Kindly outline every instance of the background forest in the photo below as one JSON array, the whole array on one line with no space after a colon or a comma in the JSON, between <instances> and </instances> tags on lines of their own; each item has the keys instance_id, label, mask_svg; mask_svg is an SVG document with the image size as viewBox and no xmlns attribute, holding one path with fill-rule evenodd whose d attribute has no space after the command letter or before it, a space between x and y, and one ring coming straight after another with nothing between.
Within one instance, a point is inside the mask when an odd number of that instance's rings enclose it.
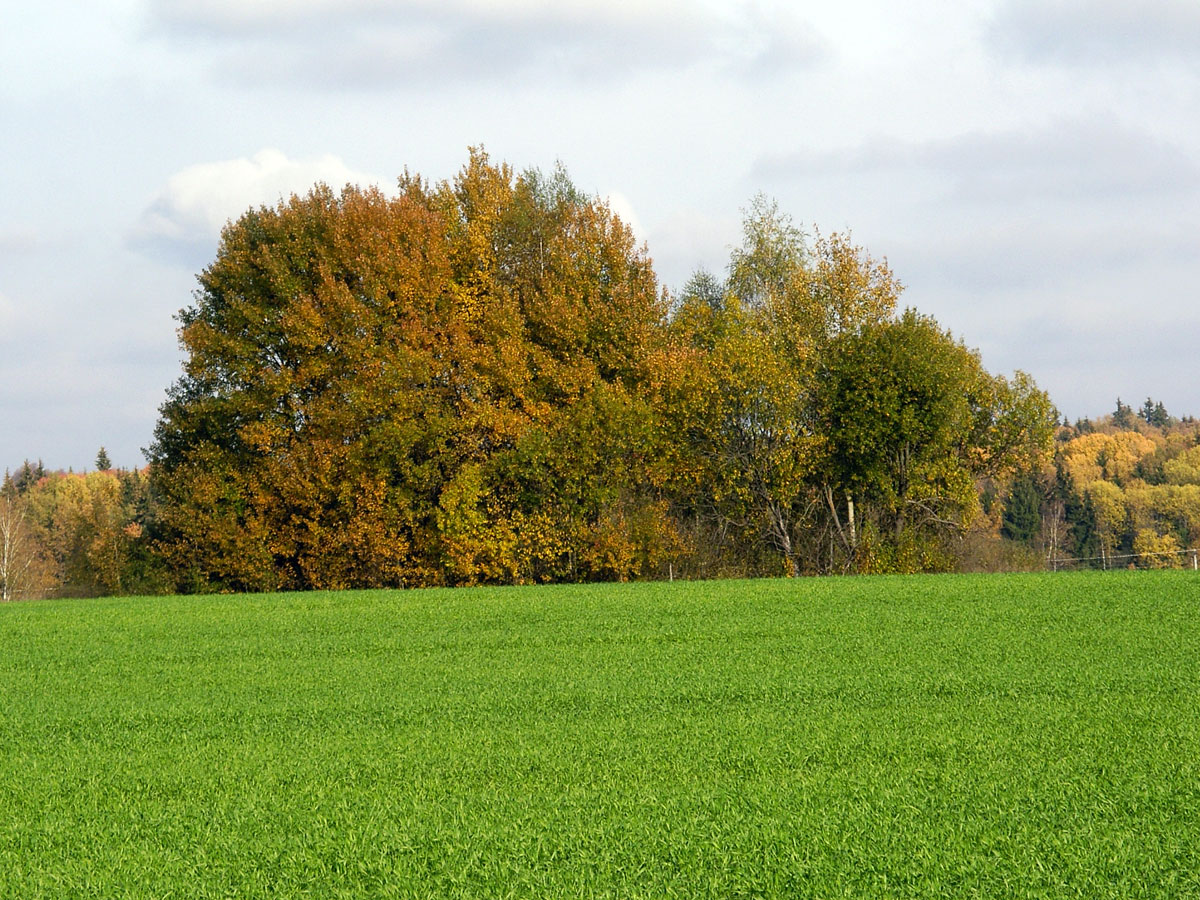
<instances>
[{"instance_id":1,"label":"background forest","mask_svg":"<svg viewBox=\"0 0 1200 900\"><path fill-rule=\"evenodd\" d=\"M395 196L349 187L338 194L321 185L276 207L251 210L229 225L190 305L179 313L185 372L168 394L142 471L112 470L102 449L93 473L49 473L30 463L7 475L0 496L0 587L3 597L328 588L1036 568L1082 557L1084 565L1181 565L1200 540L1200 426L1148 400L1138 413L1119 401L1112 416L1068 426L1029 376L988 374L977 355L929 317L900 307L901 285L888 267L842 234L805 234L765 198L754 200L722 278L701 271L675 296L661 289L647 252L605 204L577 190L563 171L518 173L476 150L455 180L433 184L406 173Z\"/></svg>"}]
</instances>

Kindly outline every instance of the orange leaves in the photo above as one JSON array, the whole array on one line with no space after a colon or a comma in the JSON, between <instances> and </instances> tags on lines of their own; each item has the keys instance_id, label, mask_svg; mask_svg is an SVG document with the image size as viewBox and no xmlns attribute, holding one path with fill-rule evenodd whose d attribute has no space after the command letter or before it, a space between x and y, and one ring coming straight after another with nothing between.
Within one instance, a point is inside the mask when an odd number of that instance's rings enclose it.
<instances>
[{"instance_id":1,"label":"orange leaves","mask_svg":"<svg viewBox=\"0 0 1200 900\"><path fill-rule=\"evenodd\" d=\"M637 386L645 379L663 309L650 263L604 204L580 194L563 174L515 173L476 150L454 181L432 186L406 173L395 199L374 190L318 188L269 209L252 210L225 230L217 259L204 271L196 304L180 313L188 364L163 411L152 453L156 481L172 509L163 521L173 566L196 574L192 582L236 588L330 586L576 577L584 535L598 523L607 497L614 492L594 454L567 433L591 416L593 396L607 385ZM637 453L623 449L622 484L642 485ZM562 478L579 486L567 504L554 495ZM473 471L483 480L482 494L468 491Z\"/></svg>"},{"instance_id":2,"label":"orange leaves","mask_svg":"<svg viewBox=\"0 0 1200 900\"><path fill-rule=\"evenodd\" d=\"M756 205L725 284L699 278L670 321L647 253L605 204L578 191L562 171L518 174L476 149L454 180L434 185L406 173L394 199L374 190L318 188L269 209L252 210L225 230L217 257L203 274L195 305L180 313L187 366L164 408L151 453L156 484L168 502L163 541L173 567L197 586L256 588L632 578L655 572L682 553L681 521L713 523L755 561L777 549L794 572L802 568L798 547L829 505L834 476L870 457L876 491L857 498L859 517L885 515L893 494L924 504L962 499L970 472L1011 463L1040 412L1033 389L1001 390L963 347L939 335L911 353L899 345L931 324L895 319L900 285L888 267L838 233L806 245L802 233L765 200ZM823 420L819 400L835 344L842 350L845 409ZM839 495L851 517L859 482L847 475ZM876 344L852 339L894 328ZM904 485L876 485L899 470ZM829 558L832 541L809 541ZM931 459L944 450L954 465Z\"/></svg>"}]
</instances>

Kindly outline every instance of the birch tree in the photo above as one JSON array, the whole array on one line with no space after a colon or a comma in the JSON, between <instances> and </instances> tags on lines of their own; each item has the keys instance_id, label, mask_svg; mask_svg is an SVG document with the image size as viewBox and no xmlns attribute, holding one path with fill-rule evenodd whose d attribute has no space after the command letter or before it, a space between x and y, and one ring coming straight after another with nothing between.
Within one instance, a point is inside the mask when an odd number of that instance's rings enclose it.
<instances>
[{"instance_id":1,"label":"birch tree","mask_svg":"<svg viewBox=\"0 0 1200 900\"><path fill-rule=\"evenodd\" d=\"M0 493L0 601L6 602L25 599L35 599L45 595L52 588L53 583L47 559L36 537L25 499L9 486Z\"/></svg>"}]
</instances>

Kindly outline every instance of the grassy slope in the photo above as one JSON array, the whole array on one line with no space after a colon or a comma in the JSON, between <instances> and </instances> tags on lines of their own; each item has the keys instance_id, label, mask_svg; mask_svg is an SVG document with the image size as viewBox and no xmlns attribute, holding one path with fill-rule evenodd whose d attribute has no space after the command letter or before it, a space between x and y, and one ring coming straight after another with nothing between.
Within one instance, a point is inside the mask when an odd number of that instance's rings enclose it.
<instances>
[{"instance_id":1,"label":"grassy slope","mask_svg":"<svg viewBox=\"0 0 1200 900\"><path fill-rule=\"evenodd\" d=\"M560 588L48 602L0 607L0 897L735 896L1200 896L1200 579L1186 572L813 580Z\"/></svg>"}]
</instances>

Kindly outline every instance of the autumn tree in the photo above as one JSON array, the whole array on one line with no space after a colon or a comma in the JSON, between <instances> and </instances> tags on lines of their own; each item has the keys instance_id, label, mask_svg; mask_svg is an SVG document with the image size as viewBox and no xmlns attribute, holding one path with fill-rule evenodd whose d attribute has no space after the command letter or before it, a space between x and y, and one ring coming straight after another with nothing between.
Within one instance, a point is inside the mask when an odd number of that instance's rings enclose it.
<instances>
[{"instance_id":1,"label":"autumn tree","mask_svg":"<svg viewBox=\"0 0 1200 900\"><path fill-rule=\"evenodd\" d=\"M779 308L794 290L797 276L805 270L808 253L803 232L786 213L780 212L777 202L759 193L743 213L743 244L732 251L724 291L737 298L745 308L755 310Z\"/></svg>"},{"instance_id":2,"label":"autumn tree","mask_svg":"<svg viewBox=\"0 0 1200 900\"><path fill-rule=\"evenodd\" d=\"M10 496L19 502L31 545L37 548L38 592L66 596L88 596L162 592L171 585L150 545L158 508L144 472L113 469L87 473L45 472L22 492L10 491Z\"/></svg>"},{"instance_id":3,"label":"autumn tree","mask_svg":"<svg viewBox=\"0 0 1200 900\"><path fill-rule=\"evenodd\" d=\"M1167 483L1177 485L1195 485L1200 486L1200 445L1181 452L1164 462L1162 466L1162 472Z\"/></svg>"},{"instance_id":4,"label":"autumn tree","mask_svg":"<svg viewBox=\"0 0 1200 900\"><path fill-rule=\"evenodd\" d=\"M632 577L656 566L671 539L650 465L655 436L648 398L652 355L660 339L664 309L653 272L625 226L603 205L583 196L560 169L547 177L534 171L511 181L511 175L484 167L472 170L444 201L493 210L470 224L457 247L475 294L488 300L470 342L483 367L482 383L493 384L487 404L472 406L468 420L482 425L500 413L504 432L484 437L485 454L475 454L449 483L439 506L439 525L446 540L448 574L455 580L567 580ZM481 258L471 241L492 248ZM485 242L475 229L488 229Z\"/></svg>"},{"instance_id":5,"label":"autumn tree","mask_svg":"<svg viewBox=\"0 0 1200 900\"><path fill-rule=\"evenodd\" d=\"M36 529L31 517L26 496L18 491L16 483L6 474L0 493L0 601L6 602L25 599L35 599L46 595L55 586L50 562L37 537Z\"/></svg>"},{"instance_id":6,"label":"autumn tree","mask_svg":"<svg viewBox=\"0 0 1200 900\"><path fill-rule=\"evenodd\" d=\"M806 427L806 385L782 350L762 311L744 307L740 298L731 294L720 309L711 309L701 298L689 299L675 320L675 334L680 343L676 351L674 377L662 386L663 419L678 443L674 482L682 514L706 519L716 526L716 533L734 538L743 557L757 540L765 541L782 557L786 572L797 575L801 567L795 541L814 448L814 436Z\"/></svg>"},{"instance_id":7,"label":"autumn tree","mask_svg":"<svg viewBox=\"0 0 1200 900\"><path fill-rule=\"evenodd\" d=\"M1118 428L1112 416L1089 428L1064 426L1060 431L1055 461L1058 478L1058 492L1063 499L1065 516L1074 540L1073 554L1098 567L1110 565L1111 558L1196 547L1200 541L1200 427L1189 418L1175 419L1162 412L1160 420L1154 421L1159 404L1148 398L1139 415L1144 425L1128 414L1126 428Z\"/></svg>"},{"instance_id":8,"label":"autumn tree","mask_svg":"<svg viewBox=\"0 0 1200 900\"><path fill-rule=\"evenodd\" d=\"M170 392L150 452L154 483L164 498L162 553L183 579L182 587L256 589L290 586L340 586L354 582L356 570L365 567L386 584L414 575L409 547L431 528L427 512L440 480L441 457L448 447L451 347L438 307L453 302L441 223L412 187L393 202L376 191L345 190L340 196L321 186L274 209L252 210L225 231L217 259L201 276L195 304L181 312L181 340L188 354L184 375Z\"/></svg>"},{"instance_id":9,"label":"autumn tree","mask_svg":"<svg viewBox=\"0 0 1200 900\"><path fill-rule=\"evenodd\" d=\"M1127 532L1128 510L1124 493L1118 485L1109 481L1099 480L1089 485L1086 494L1094 523L1096 537L1102 559L1106 561L1112 558L1121 547Z\"/></svg>"},{"instance_id":10,"label":"autumn tree","mask_svg":"<svg viewBox=\"0 0 1200 900\"><path fill-rule=\"evenodd\" d=\"M811 428L812 375L826 320L820 282L831 264L830 244L818 241L814 258L799 227L773 203L759 196L745 214L742 245L733 251L724 283L701 272L682 291L671 325L673 358L661 390L664 421L677 442L678 474L674 481L678 511L685 518L711 526L702 539L735 545L742 560L752 560L764 546L780 556L785 572L796 575L809 566L800 545L811 524L812 501L808 479L822 439Z\"/></svg>"},{"instance_id":11,"label":"autumn tree","mask_svg":"<svg viewBox=\"0 0 1200 900\"><path fill-rule=\"evenodd\" d=\"M839 571L859 567L860 522L868 523L876 547L945 533L969 519L980 479L1001 480L1040 457L1052 408L1033 382L1019 373L1011 381L986 374L977 358L927 318L895 312L902 287L887 265L840 234L807 236L769 200L755 199L723 279L701 274L668 306L645 250L605 204L580 192L563 171L518 173L475 150L454 180L433 184L406 173L393 197L373 189L316 187L306 195L248 212L225 229L216 258L201 274L193 304L179 314L186 367L163 408L151 449L151 492L162 504L151 529L153 545L181 588L230 590L622 579L667 574L681 564L687 573Z\"/></svg>"},{"instance_id":12,"label":"autumn tree","mask_svg":"<svg viewBox=\"0 0 1200 900\"><path fill-rule=\"evenodd\" d=\"M1113 433L1093 432L1070 439L1059 450L1062 465L1076 490L1083 491L1096 481L1107 480L1119 485L1133 478L1141 462L1155 452L1157 446L1150 437L1133 431L1120 431Z\"/></svg>"},{"instance_id":13,"label":"autumn tree","mask_svg":"<svg viewBox=\"0 0 1200 900\"><path fill-rule=\"evenodd\" d=\"M874 258L842 233L810 239L773 205L759 197L746 215L743 245L732 253L727 280L720 285L703 273L692 279L677 301L671 327L675 351L664 397L664 419L680 444L677 502L683 515L711 519L720 538L740 542L743 559L755 539L781 556L787 572L840 570L858 568L863 522L867 522L876 550L928 533L935 537L962 527L974 515L980 478L1006 478L1019 469L1032 470L1046 458L1057 415L1045 394L1020 372L1010 380L986 374L978 358L926 317L895 311L903 288L884 260ZM917 569L934 564L929 558L912 563Z\"/></svg>"},{"instance_id":14,"label":"autumn tree","mask_svg":"<svg viewBox=\"0 0 1200 900\"><path fill-rule=\"evenodd\" d=\"M948 525L952 507L966 508L974 488L970 478L961 468L948 464L959 433L967 428L968 410L965 402L966 374L963 357L931 321L909 314L901 325L886 324L838 339L821 369L818 426L830 438L822 469L822 491L848 559L854 560L859 552L861 514L871 506L874 513L891 519L885 529L899 538L914 512Z\"/></svg>"},{"instance_id":15,"label":"autumn tree","mask_svg":"<svg viewBox=\"0 0 1200 900\"><path fill-rule=\"evenodd\" d=\"M819 374L818 425L828 437L827 451L821 467L822 490L843 546L852 560L859 555L860 532L856 522L866 508L877 537L885 536L894 547L940 531L960 531L977 514L979 478L1007 475L1048 455L1057 415L1045 394L1019 373L1012 381L986 373L978 357L929 318L908 310L899 319L869 326L836 338ZM902 567L934 564L927 559L905 562Z\"/></svg>"},{"instance_id":16,"label":"autumn tree","mask_svg":"<svg viewBox=\"0 0 1200 900\"><path fill-rule=\"evenodd\" d=\"M629 576L641 564L591 562L588 548L621 535L631 540L628 516L611 520L610 487L639 512L654 502L646 477L615 466L608 474L628 480L624 492L606 483L565 510L552 488L565 467L583 488L607 473L568 433L590 415L635 415L664 306L648 258L605 204L576 190L564 173L519 175L475 151L457 179L435 185L405 174L396 197L350 187L337 194L323 185L277 206L250 211L226 229L215 261L202 274L194 305L180 312L186 371L163 408L151 454L154 485L164 498L161 551L188 587L248 589L426 584L447 582ZM541 447L553 447L556 459L529 467Z\"/></svg>"},{"instance_id":17,"label":"autumn tree","mask_svg":"<svg viewBox=\"0 0 1200 900\"><path fill-rule=\"evenodd\" d=\"M1171 534L1161 535L1152 529L1140 529L1132 541L1132 549L1137 558L1139 565L1145 568L1156 569L1178 568L1182 567L1181 549L1177 538Z\"/></svg>"},{"instance_id":18,"label":"autumn tree","mask_svg":"<svg viewBox=\"0 0 1200 900\"><path fill-rule=\"evenodd\" d=\"M83 474L54 474L46 477L27 495L29 512L48 556L53 562L60 593L83 596L125 594L135 587L150 588L141 577L131 571L131 556L135 553L134 546L142 536L142 526L130 505L126 480L141 478L138 474L104 470Z\"/></svg>"},{"instance_id":19,"label":"autumn tree","mask_svg":"<svg viewBox=\"0 0 1200 900\"><path fill-rule=\"evenodd\" d=\"M1129 518L1129 530L1135 533L1148 530L1162 537L1173 536L1185 547L1200 547L1200 484L1149 484L1138 481L1128 485L1122 492Z\"/></svg>"}]
</instances>

